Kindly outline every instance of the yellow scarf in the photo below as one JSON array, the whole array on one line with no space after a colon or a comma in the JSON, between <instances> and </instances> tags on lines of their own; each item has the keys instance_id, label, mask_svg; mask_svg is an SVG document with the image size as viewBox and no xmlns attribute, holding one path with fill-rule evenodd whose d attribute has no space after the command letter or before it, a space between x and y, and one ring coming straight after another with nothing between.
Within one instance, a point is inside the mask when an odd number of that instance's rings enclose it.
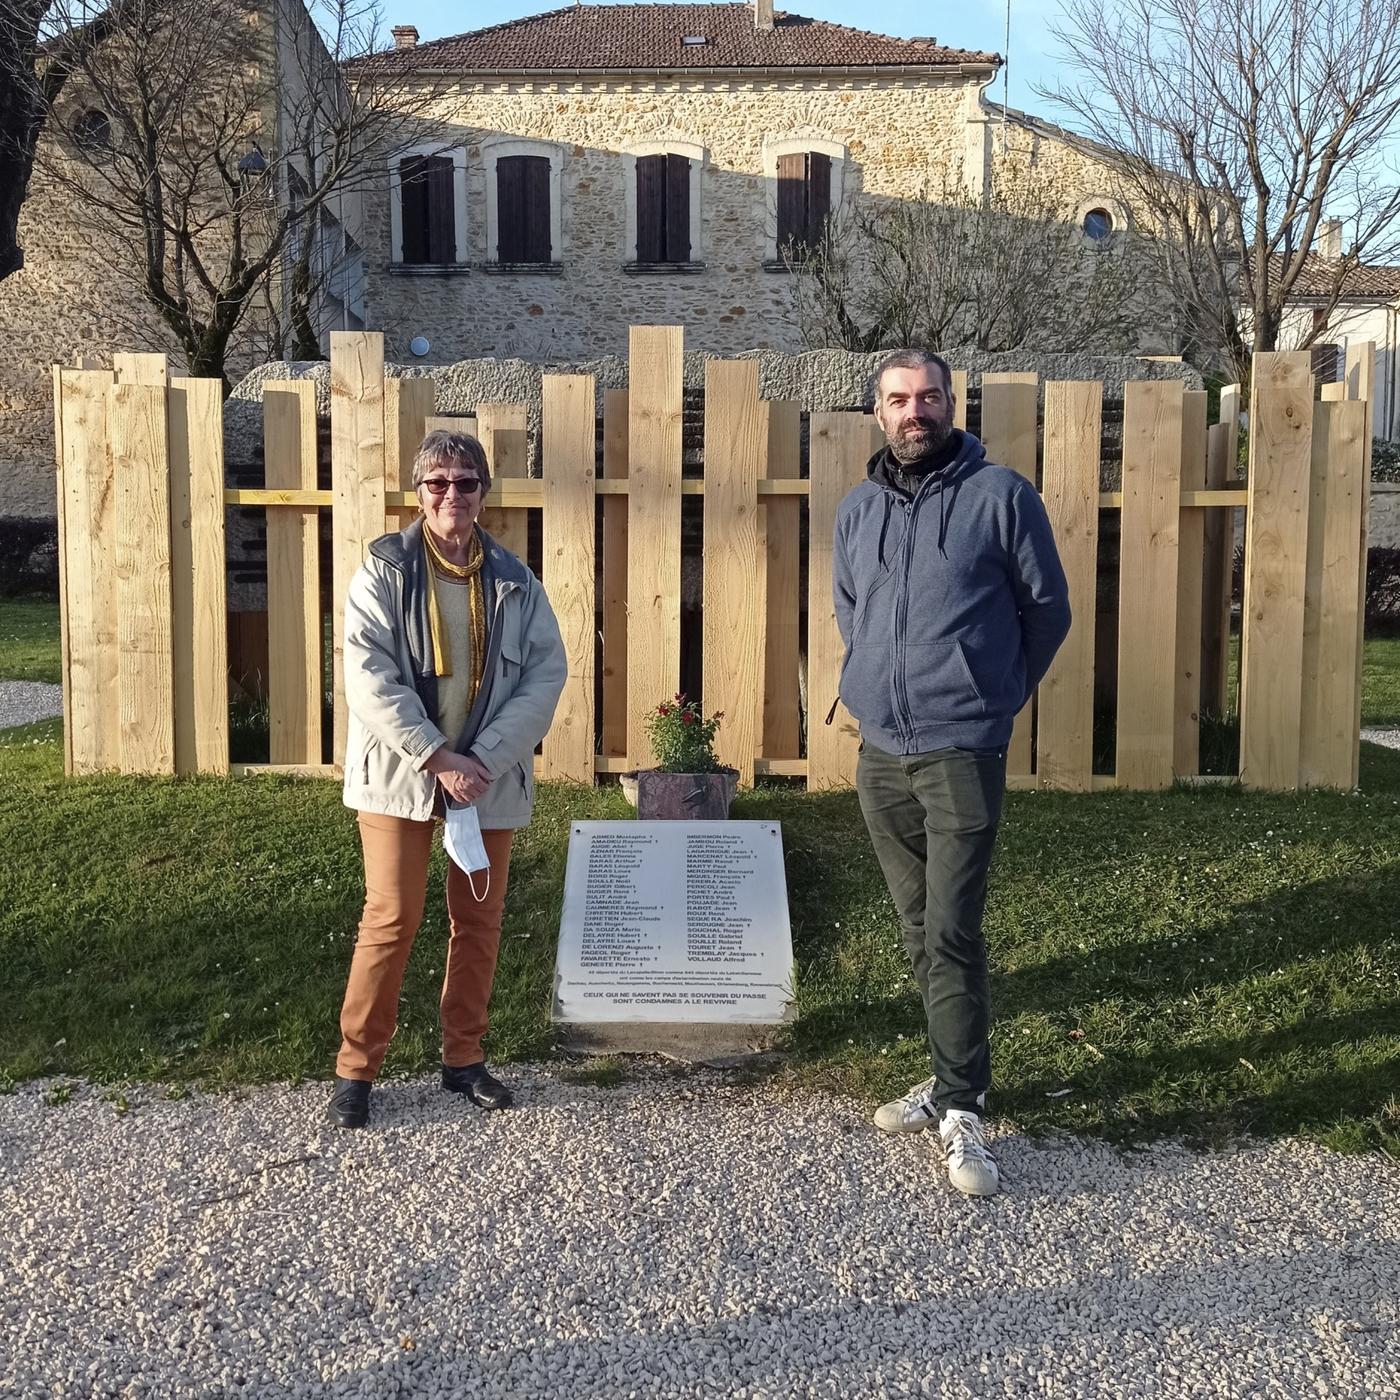
<instances>
[{"instance_id":1,"label":"yellow scarf","mask_svg":"<svg viewBox=\"0 0 1400 1400\"><path fill-rule=\"evenodd\" d=\"M478 531L473 531L466 565L455 564L445 557L429 529L424 524L423 533L427 557L429 585L428 607L435 676L446 677L453 675L450 641L443 624L436 588L438 571L447 579L469 583L469 604L471 635L471 670L467 703L469 712L474 704L481 685L485 655L485 605L482 575L484 551Z\"/></svg>"}]
</instances>

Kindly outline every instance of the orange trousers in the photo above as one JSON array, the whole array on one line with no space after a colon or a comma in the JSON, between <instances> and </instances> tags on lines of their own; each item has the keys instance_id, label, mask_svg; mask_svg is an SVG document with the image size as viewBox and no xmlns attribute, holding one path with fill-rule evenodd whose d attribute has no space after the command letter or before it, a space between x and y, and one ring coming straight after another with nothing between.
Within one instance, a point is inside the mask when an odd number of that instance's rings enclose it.
<instances>
[{"instance_id":1,"label":"orange trousers","mask_svg":"<svg viewBox=\"0 0 1400 1400\"><path fill-rule=\"evenodd\" d=\"M397 1024L397 1011L406 962L423 917L434 822L359 812L358 821L364 857L366 897L341 1014L342 1043L335 1072L342 1078L371 1081L376 1077ZM489 890L481 903L474 897L467 874L449 860L446 894L450 932L440 1004L443 1064L458 1068L483 1060L482 1044L499 945L513 831L492 830L481 833L490 863ZM486 885L486 871L472 874L478 892Z\"/></svg>"}]
</instances>

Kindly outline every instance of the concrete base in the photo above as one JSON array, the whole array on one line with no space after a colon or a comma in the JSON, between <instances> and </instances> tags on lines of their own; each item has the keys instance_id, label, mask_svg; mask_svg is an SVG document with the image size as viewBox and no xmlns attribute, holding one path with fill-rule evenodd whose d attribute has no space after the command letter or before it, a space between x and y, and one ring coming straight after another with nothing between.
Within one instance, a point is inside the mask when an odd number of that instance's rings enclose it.
<instances>
[{"instance_id":1,"label":"concrete base","mask_svg":"<svg viewBox=\"0 0 1400 1400\"><path fill-rule=\"evenodd\" d=\"M730 1066L756 1056L771 1054L787 1023L773 1025L714 1023L623 1022L619 1023L557 1023L560 1048L573 1053L593 1055L632 1054L658 1055L688 1063Z\"/></svg>"}]
</instances>

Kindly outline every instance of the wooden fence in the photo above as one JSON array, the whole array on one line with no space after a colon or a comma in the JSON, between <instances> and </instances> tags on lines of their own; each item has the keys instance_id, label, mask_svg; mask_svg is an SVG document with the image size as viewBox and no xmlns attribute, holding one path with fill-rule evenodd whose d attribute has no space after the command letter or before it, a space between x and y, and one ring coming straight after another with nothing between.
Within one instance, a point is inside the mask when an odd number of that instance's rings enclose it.
<instances>
[{"instance_id":1,"label":"wooden fence","mask_svg":"<svg viewBox=\"0 0 1400 1400\"><path fill-rule=\"evenodd\" d=\"M411 455L428 427L458 425L481 436L497 471L486 526L523 553L527 509L542 509L543 576L568 648L569 679L536 768L545 777L586 782L648 762L642 714L677 689L681 657L681 496L703 494L703 668L705 709L725 711L718 748L748 784L757 773L805 778L814 790L853 782L857 727L835 702L842 648L831 603L831 538L837 507L881 439L872 418L855 412L811 414L807 474L802 476L800 405L759 399L756 362L712 360L706 365L703 480L682 476L682 328L633 327L629 389L604 393L600 457L596 384L590 376L543 376L543 478L528 478L525 408L482 403L473 418L436 418L429 379L385 380L379 334L334 333L331 360L332 490L317 490L315 397L308 382L268 383L265 393L266 489L225 490L217 383L167 377L160 356L117 356L112 370L54 368L68 771L229 772L224 519L230 505L267 508L270 764L234 765L235 771L336 772L322 761L323 635L318 583L318 516L330 510L333 560L333 755L343 755L342 606L349 580L374 537L412 517ZM1114 786L1157 788L1199 776L1199 713L1226 708L1234 511L1246 510L1246 568L1240 672L1240 779L1258 789L1356 784L1372 349L1350 354L1347 379L1315 398L1307 353L1256 356L1247 487L1234 482L1240 390L1224 389L1218 423L1207 424L1206 395L1167 381L1128 382L1125 390L1120 491L1101 492L1102 385L1051 381L1025 374L982 377L982 433L991 458L1039 481L1069 578L1075 625L1049 673L1015 725L1008 784L1085 791ZM1115 773L1093 773L1095 655L1096 591L1102 516L1119 512ZM809 725L803 754L797 675L805 652ZM799 546L806 514L808 609L802 626ZM960 419L966 413L967 376L956 375Z\"/></svg>"}]
</instances>

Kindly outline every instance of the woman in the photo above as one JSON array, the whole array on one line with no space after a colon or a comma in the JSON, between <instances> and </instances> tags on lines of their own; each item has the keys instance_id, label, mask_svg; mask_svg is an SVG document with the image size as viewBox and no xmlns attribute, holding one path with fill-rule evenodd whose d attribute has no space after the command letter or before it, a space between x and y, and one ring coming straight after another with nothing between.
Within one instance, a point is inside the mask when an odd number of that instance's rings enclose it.
<instances>
[{"instance_id":1,"label":"woman","mask_svg":"<svg viewBox=\"0 0 1400 1400\"><path fill-rule=\"evenodd\" d=\"M422 515L401 532L377 538L350 586L345 615L344 672L349 719L343 801L357 812L365 864L366 898L341 1015L342 1040L328 1115L339 1127L361 1128L368 1120L370 1090L394 1031L404 967L423 912L434 821L451 810L451 829L480 826L480 842L466 870L450 859L446 888L450 933L441 1003L443 1086L490 1110L509 1107L512 1094L485 1067L482 1044L499 942L513 831L529 823L533 802L533 751L549 727L567 673L558 626L544 591L526 566L483 531L477 523L491 479L483 448L470 436L437 430L425 438L414 460L413 483Z\"/></svg>"}]
</instances>

